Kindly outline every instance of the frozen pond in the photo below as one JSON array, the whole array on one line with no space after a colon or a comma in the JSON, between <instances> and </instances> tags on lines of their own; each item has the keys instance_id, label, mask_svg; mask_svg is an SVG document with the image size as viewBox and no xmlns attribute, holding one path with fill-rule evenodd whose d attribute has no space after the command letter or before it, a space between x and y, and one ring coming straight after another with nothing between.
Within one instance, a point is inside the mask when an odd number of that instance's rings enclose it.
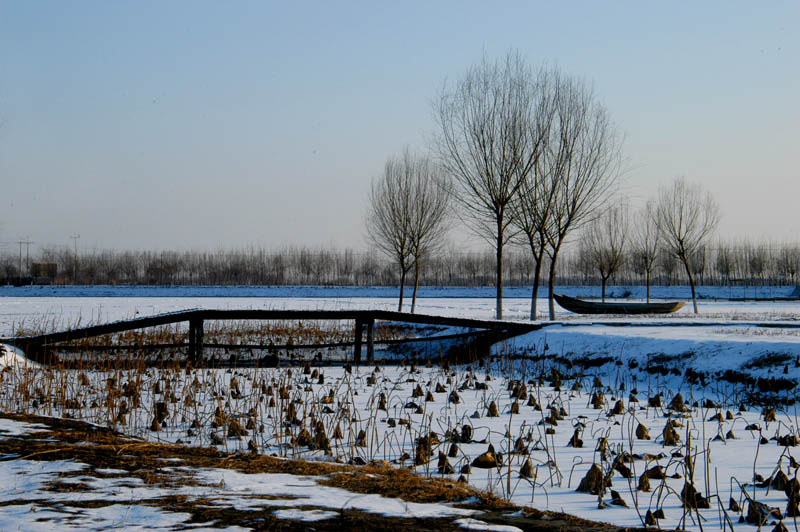
<instances>
[{"instance_id":1,"label":"frozen pond","mask_svg":"<svg viewBox=\"0 0 800 532\"><path fill-rule=\"evenodd\" d=\"M196 308L221 309L280 309L337 310L368 309L397 310L397 289L383 287L46 287L0 287L0 335L8 335L20 327L58 329ZM704 299L699 302L700 314L695 317L689 304L676 313L659 319L680 320L689 319L755 321L797 319L800 315L800 301L731 301L720 299ZM495 302L491 288L438 288L424 287L417 303L417 313L444 316L494 319ZM733 296L788 297L793 293L794 287L762 287L758 290L741 288L736 292L725 287L701 288L697 291L708 298ZM530 312L530 289L507 288L504 303L504 318L511 320L528 320ZM653 297L686 300L689 295L687 287L655 287ZM566 287L558 292L584 297L599 295L597 287ZM631 292L635 296L643 296L641 287L611 287L608 293L617 294ZM587 320L556 306L556 315L559 320ZM547 319L547 299L538 298L538 319ZM404 310L410 310L410 298L405 301Z\"/></svg>"}]
</instances>

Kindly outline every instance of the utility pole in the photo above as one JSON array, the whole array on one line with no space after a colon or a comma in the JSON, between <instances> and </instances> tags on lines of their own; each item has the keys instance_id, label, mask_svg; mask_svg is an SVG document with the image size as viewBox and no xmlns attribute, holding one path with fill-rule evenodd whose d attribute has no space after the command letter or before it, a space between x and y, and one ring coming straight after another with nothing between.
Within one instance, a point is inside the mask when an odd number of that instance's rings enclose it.
<instances>
[{"instance_id":1,"label":"utility pole","mask_svg":"<svg viewBox=\"0 0 800 532\"><path fill-rule=\"evenodd\" d=\"M76 233L75 235L71 235L70 238L73 239L74 247L74 258L73 256L74 264L74 270L73 276L74 274L73 284L77 284L78 274L78 240L81 235Z\"/></svg>"},{"instance_id":2,"label":"utility pole","mask_svg":"<svg viewBox=\"0 0 800 532\"><path fill-rule=\"evenodd\" d=\"M22 275L22 246L25 245L26 247L26 266L29 273L30 271L29 251L30 245L35 243L29 240L29 237L26 237L26 240L20 240L16 242L19 244L19 276L21 281Z\"/></svg>"}]
</instances>

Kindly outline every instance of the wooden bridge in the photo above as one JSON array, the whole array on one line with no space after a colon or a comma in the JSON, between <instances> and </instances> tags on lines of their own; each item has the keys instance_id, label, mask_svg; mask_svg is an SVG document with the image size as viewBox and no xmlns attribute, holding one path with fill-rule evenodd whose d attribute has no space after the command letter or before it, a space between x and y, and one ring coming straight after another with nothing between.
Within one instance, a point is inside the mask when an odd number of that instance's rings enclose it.
<instances>
[{"instance_id":1,"label":"wooden bridge","mask_svg":"<svg viewBox=\"0 0 800 532\"><path fill-rule=\"evenodd\" d=\"M204 325L206 321L289 320L311 321L318 320L336 321L345 320L354 322L353 362L357 364L362 362L362 346L366 345L366 359L368 363L374 362L374 331L376 321L458 327L485 333L490 336L492 343L542 328L542 323L522 323L456 318L374 310L326 311L320 310L218 310L194 309L90 326L58 332L22 337L0 338L0 343L10 344L22 350L29 359L46 364L52 363L56 358L54 354L62 343L146 328L182 323L188 323L188 342L160 347L186 347L189 360L196 361L202 359L204 347ZM102 346L108 349L140 348L142 346ZM268 348L290 347L258 345L249 347Z\"/></svg>"}]
</instances>

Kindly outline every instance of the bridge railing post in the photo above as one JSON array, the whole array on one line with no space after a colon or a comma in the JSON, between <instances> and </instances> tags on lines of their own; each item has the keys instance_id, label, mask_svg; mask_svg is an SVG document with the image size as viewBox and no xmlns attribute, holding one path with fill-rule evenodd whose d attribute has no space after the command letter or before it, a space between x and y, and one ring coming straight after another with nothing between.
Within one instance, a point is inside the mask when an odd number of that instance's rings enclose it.
<instances>
[{"instance_id":1,"label":"bridge railing post","mask_svg":"<svg viewBox=\"0 0 800 532\"><path fill-rule=\"evenodd\" d=\"M370 318L367 323L367 362L370 364L374 363L374 326L375 322L374 318Z\"/></svg>"},{"instance_id":2,"label":"bridge railing post","mask_svg":"<svg viewBox=\"0 0 800 532\"><path fill-rule=\"evenodd\" d=\"M363 321L357 317L355 321L354 338L354 347L353 360L354 364L360 364L361 360L362 341Z\"/></svg>"},{"instance_id":3,"label":"bridge railing post","mask_svg":"<svg viewBox=\"0 0 800 532\"><path fill-rule=\"evenodd\" d=\"M189 322L189 350L188 357L191 362L196 363L201 358L203 353L204 331L204 323L202 319L198 318L192 318Z\"/></svg>"}]
</instances>

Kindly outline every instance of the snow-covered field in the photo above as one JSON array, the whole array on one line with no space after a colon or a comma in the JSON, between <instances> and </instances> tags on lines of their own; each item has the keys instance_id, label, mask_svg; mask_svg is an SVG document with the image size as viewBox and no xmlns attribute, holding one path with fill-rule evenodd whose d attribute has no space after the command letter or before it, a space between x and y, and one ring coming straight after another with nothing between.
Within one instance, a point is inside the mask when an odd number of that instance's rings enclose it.
<instances>
[{"instance_id":1,"label":"snow-covered field","mask_svg":"<svg viewBox=\"0 0 800 532\"><path fill-rule=\"evenodd\" d=\"M258 452L327 460L386 460L398 466L414 466L419 474L460 478L518 503L626 526L643 525L647 511L665 513L658 525L673 529L684 520L688 529L722 529L728 520L736 524L741 514L729 510L731 497L747 512L750 498L787 513L787 495L776 485L754 486L754 474L768 480L780 468L791 480L796 474L798 423L795 382L800 381L800 303L703 300L697 318L687 308L670 317L585 319L559 310L560 321L496 347L491 366L431 367L359 367L351 373L340 367L311 368L317 375L284 369L157 371L87 372L88 380L72 371L56 378L42 371L20 369L4 374L0 402L5 410L34 410L19 398L27 392L39 409L103 424L114 424L125 432L154 441L179 441L193 445L215 445L225 450L256 448ZM0 298L0 335L34 324L86 324L191 308L396 309L396 300L379 297L68 297L7 295ZM481 297L425 297L418 304L419 313L492 319L495 301ZM601 496L575 491L593 463L611 483ZM709 508L685 513L681 497L687 478L708 502ZM504 302L507 319L526 319L530 303L526 298L509 298ZM464 469L491 446L503 456L500 467ZM138 404L121 394L109 402L109 377L121 391L130 382L139 382ZM649 490L640 489L641 475L657 465L665 474L650 473ZM162 424L152 431L158 402L168 405ZM679 439L666 442L663 434L670 418L674 430ZM230 432L231 421L238 420L246 433L236 437ZM760 401L777 398L775 416ZM686 408L668 408L678 393ZM637 437L639 424L649 432L650 440ZM45 397L42 391L55 389L60 400ZM659 393L662 406L647 406ZM242 480L244 489L253 479Z\"/></svg>"},{"instance_id":2,"label":"snow-covered field","mask_svg":"<svg viewBox=\"0 0 800 532\"><path fill-rule=\"evenodd\" d=\"M390 517L451 517L464 519L482 512L433 503L413 503L377 495L354 496L354 492L319 484L320 477L272 473L248 474L221 468L186 468L178 458L166 460L158 472L171 478L171 482L154 485L145 482L125 469L93 467L75 460L40 461L17 457L3 456L3 465L0 469L0 499L5 503L0 509L0 530L144 530L247 531L250 527L232 526L214 526L213 522L201 523L191 522L192 514L163 507L161 501L168 498L201 501L213 507L257 511L267 503L279 519L308 522L336 518L344 508ZM46 426L0 418L0 436L5 438L37 433L48 437L50 429ZM52 485L59 484L67 489L54 490ZM136 440L130 440L127 445L136 445ZM255 524L264 519L250 519ZM68 490L70 484L78 489ZM43 504L29 501L48 501Z\"/></svg>"},{"instance_id":3,"label":"snow-covered field","mask_svg":"<svg viewBox=\"0 0 800 532\"><path fill-rule=\"evenodd\" d=\"M197 291L189 287L184 290L165 288L158 290L147 288L141 290L151 296L134 296L137 292L127 288L116 290L114 286L106 290L69 290L65 287L27 287L41 290L29 290L0 287L0 336L12 335L18 328L44 327L50 330L99 323L195 308L226 309L286 309L335 310L368 309L397 310L397 300L393 292L381 288L379 297L368 295L373 291L367 288L355 293L347 289L328 289L315 295L254 297L249 290L241 293L252 295L218 296L194 296L186 295ZM700 315L695 317L689 303L678 312L662 318L672 321L688 320L739 321L792 320L800 318L800 301L732 301L721 299L708 299L699 301ZM468 297L472 293L463 288L456 297L421 297L417 303L417 313L446 316L493 319L495 315L495 300L491 297ZM504 302L504 319L527 321L530 314L530 297L505 297ZM669 299L686 300L688 289L672 288L669 292L663 291ZM587 320L562 309L556 304L556 318L566 320ZM539 320L547 319L547 299L540 298L537 304ZM726 289L716 289L708 294L723 296ZM576 296L585 293L578 290L563 290ZM297 293L308 294L308 287L299 287ZM588 321L609 321L608 318L594 318ZM410 310L409 298L405 303L404 310ZM787 288L779 292L784 295L792 292ZM478 294L484 296L484 291L475 289ZM231 292L240 293L235 287Z\"/></svg>"}]
</instances>

